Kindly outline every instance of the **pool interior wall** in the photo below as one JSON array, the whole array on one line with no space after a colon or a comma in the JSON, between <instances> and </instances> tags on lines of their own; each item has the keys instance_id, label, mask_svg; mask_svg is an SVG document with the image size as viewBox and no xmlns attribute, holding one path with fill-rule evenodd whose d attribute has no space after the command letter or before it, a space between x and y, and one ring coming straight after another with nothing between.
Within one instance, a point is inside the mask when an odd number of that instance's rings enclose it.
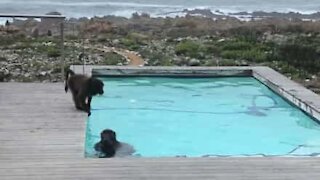
<instances>
[{"instance_id":1,"label":"pool interior wall","mask_svg":"<svg viewBox=\"0 0 320 180\"><path fill-rule=\"evenodd\" d=\"M88 120L85 153L86 157L95 157L96 153L93 148L94 144L99 140L99 134L103 129L108 128L115 130L120 141L131 144L136 150L134 156L151 157L169 157L182 156L191 157L224 156L316 156L320 150L320 129L319 125L299 109L286 101L257 80L251 77L223 78L183 78L143 77L129 77L125 78L102 78L105 82L105 95L100 97L94 97L92 104L92 114Z\"/></svg>"}]
</instances>

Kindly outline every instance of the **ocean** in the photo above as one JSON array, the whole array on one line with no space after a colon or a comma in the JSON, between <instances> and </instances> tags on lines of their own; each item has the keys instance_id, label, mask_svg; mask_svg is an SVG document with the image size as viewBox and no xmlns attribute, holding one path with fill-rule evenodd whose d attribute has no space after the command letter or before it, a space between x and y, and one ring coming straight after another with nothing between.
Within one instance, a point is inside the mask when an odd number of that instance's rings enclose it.
<instances>
[{"instance_id":1,"label":"ocean","mask_svg":"<svg viewBox=\"0 0 320 180\"><path fill-rule=\"evenodd\" d=\"M254 11L279 12L298 12L306 14L314 13L320 11L320 0L242 0L163 0L152 0L154 1L146 0L0 0L0 13L27 14L44 14L52 11L56 11L60 12L68 17L73 17L77 18L82 17L88 17L110 15L129 17L135 12L142 13L148 13L152 16L164 16L168 13L172 16L181 15L181 11L185 9L193 9L197 8L204 9L211 9L213 12L218 11L225 14L245 11L250 12Z\"/></svg>"}]
</instances>

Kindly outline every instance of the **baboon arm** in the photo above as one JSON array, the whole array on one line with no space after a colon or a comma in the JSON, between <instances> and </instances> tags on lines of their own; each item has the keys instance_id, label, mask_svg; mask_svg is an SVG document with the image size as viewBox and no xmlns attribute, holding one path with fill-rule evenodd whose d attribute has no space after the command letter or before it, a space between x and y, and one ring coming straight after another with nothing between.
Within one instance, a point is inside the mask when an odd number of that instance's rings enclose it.
<instances>
[{"instance_id":1,"label":"baboon arm","mask_svg":"<svg viewBox=\"0 0 320 180\"><path fill-rule=\"evenodd\" d=\"M87 94L86 90L82 89L78 94L77 99L79 104L82 108L84 111L89 112L89 110L88 106L86 102Z\"/></svg>"},{"instance_id":2,"label":"baboon arm","mask_svg":"<svg viewBox=\"0 0 320 180\"><path fill-rule=\"evenodd\" d=\"M90 110L91 106L92 96L88 96L88 102L87 103Z\"/></svg>"},{"instance_id":3,"label":"baboon arm","mask_svg":"<svg viewBox=\"0 0 320 180\"><path fill-rule=\"evenodd\" d=\"M87 105L88 109L87 113L88 111L88 116L92 115L91 114L91 104L92 96L88 96L88 100Z\"/></svg>"}]
</instances>

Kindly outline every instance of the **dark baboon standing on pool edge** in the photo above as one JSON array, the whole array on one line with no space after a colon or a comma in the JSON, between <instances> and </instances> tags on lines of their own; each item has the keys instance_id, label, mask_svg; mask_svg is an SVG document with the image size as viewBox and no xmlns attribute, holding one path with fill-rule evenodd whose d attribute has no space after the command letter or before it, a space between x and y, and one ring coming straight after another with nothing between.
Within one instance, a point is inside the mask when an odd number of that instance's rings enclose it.
<instances>
[{"instance_id":1,"label":"dark baboon standing on pool edge","mask_svg":"<svg viewBox=\"0 0 320 180\"><path fill-rule=\"evenodd\" d=\"M101 96L104 92L103 91L103 87L104 85L102 81L92 77L88 77L84 75L80 74L75 74L72 70L68 69L66 70L65 83L65 92L67 92L69 87L70 88L73 98L73 100L77 109L82 110L88 113L89 117L91 113L90 110L90 105L92 97L92 96L100 94Z\"/></svg>"}]
</instances>

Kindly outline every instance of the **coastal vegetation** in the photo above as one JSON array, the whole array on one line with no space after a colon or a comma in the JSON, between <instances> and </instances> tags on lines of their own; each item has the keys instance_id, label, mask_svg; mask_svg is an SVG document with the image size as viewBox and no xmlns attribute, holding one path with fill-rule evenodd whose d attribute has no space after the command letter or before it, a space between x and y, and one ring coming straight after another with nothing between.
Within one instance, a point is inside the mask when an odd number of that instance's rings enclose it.
<instances>
[{"instance_id":1,"label":"coastal vegetation","mask_svg":"<svg viewBox=\"0 0 320 180\"><path fill-rule=\"evenodd\" d=\"M136 52L145 60L145 65L154 66L234 66L267 65L283 73L289 77L306 85L318 92L318 80L320 64L320 21L304 21L297 19L267 18L260 20L255 20L246 22L233 18L218 19L214 20L210 18L193 16L170 18L152 18L146 14L136 14L130 19L121 17L109 16L101 18L83 19L71 19L66 22L65 32L66 36L64 49L66 65L83 63L83 59L79 59L79 55L84 52L87 56L85 64L118 65L127 65L126 59L117 53L108 51L101 51L101 48L108 47L125 49ZM49 34L38 31L36 37L33 30L38 23L17 23L13 22L11 27L0 27L0 81L49 81L54 82L62 80L59 69L61 54L58 33L53 31Z\"/></svg>"}]
</instances>

